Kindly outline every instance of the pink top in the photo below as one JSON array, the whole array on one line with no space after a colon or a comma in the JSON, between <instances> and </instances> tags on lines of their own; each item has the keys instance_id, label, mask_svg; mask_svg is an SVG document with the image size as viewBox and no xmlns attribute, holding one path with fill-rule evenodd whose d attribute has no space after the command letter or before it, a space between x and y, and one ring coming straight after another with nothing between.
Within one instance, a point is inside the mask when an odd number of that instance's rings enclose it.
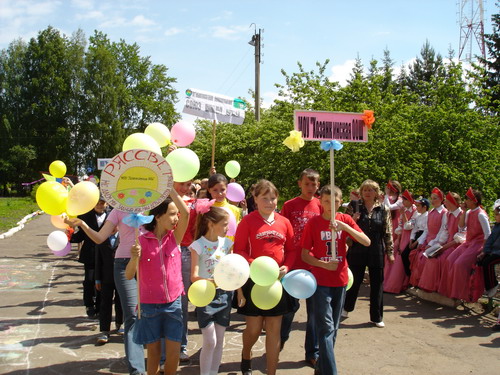
<instances>
[{"instance_id":1,"label":"pink top","mask_svg":"<svg viewBox=\"0 0 500 375\"><path fill-rule=\"evenodd\" d=\"M466 225L467 229L466 236L466 242L477 241L482 241L490 235L489 231L485 236L485 232L481 224L479 216L482 214L487 216L482 208L478 207L478 208L468 211L466 215ZM486 228L489 229L489 227Z\"/></svg>"},{"instance_id":2,"label":"pink top","mask_svg":"<svg viewBox=\"0 0 500 375\"><path fill-rule=\"evenodd\" d=\"M140 302L145 303L158 304L174 302L180 295L184 294L181 269L181 251L177 245L173 231L168 231L160 242L152 232L147 231L139 237L139 242L141 246L141 256L139 266Z\"/></svg>"},{"instance_id":3,"label":"pink top","mask_svg":"<svg viewBox=\"0 0 500 375\"><path fill-rule=\"evenodd\" d=\"M117 227L119 232L120 240L118 247L115 254L115 258L131 258L131 249L135 242L135 228L131 227L127 225L122 222L123 218L129 215L129 212L120 211L114 208L108 216L106 220L111 222ZM139 229L139 234L142 233L142 228Z\"/></svg>"},{"instance_id":4,"label":"pink top","mask_svg":"<svg viewBox=\"0 0 500 375\"><path fill-rule=\"evenodd\" d=\"M456 217L452 212L448 212L447 224L448 238L446 243L448 243L454 240L454 236L458 231L458 223L461 216L463 213L461 209L460 212Z\"/></svg>"},{"instance_id":5,"label":"pink top","mask_svg":"<svg viewBox=\"0 0 500 375\"><path fill-rule=\"evenodd\" d=\"M441 228L443 216L447 213L447 209L442 205L437 208L432 209L428 215L428 231L426 239L426 244L435 239L439 232Z\"/></svg>"}]
</instances>

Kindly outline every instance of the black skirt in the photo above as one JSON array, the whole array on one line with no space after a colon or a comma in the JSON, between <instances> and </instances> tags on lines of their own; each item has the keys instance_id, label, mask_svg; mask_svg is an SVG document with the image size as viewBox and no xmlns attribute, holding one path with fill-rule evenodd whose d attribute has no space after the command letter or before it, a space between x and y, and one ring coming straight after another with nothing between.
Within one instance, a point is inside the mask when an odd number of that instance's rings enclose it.
<instances>
[{"instance_id":1,"label":"black skirt","mask_svg":"<svg viewBox=\"0 0 500 375\"><path fill-rule=\"evenodd\" d=\"M297 300L292 297L283 289L282 297L276 306L268 310L264 310L257 307L253 302L251 298L251 291L255 283L249 278L247 282L243 285L242 290L247 303L242 307L238 307L237 302L237 292L234 293L233 304L233 308L237 308L237 312L242 315L249 316L280 316L296 310Z\"/></svg>"}]
</instances>

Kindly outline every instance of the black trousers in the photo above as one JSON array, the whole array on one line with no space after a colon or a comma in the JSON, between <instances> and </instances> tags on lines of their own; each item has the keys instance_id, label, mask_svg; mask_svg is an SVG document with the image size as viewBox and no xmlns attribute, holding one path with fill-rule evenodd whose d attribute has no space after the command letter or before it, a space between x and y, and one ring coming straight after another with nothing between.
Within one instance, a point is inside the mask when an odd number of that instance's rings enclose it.
<instances>
[{"instance_id":1,"label":"black trousers","mask_svg":"<svg viewBox=\"0 0 500 375\"><path fill-rule=\"evenodd\" d=\"M83 300L85 307L94 309L95 313L99 312L100 306L100 293L95 288L95 269L85 269L84 278L82 285L83 285Z\"/></svg>"},{"instance_id":2,"label":"black trousers","mask_svg":"<svg viewBox=\"0 0 500 375\"><path fill-rule=\"evenodd\" d=\"M486 254L483 258L478 264L483 267L484 280L485 284L485 290L487 291L496 286L498 283L495 271L495 265L500 263L500 255L492 254Z\"/></svg>"},{"instance_id":3,"label":"black trousers","mask_svg":"<svg viewBox=\"0 0 500 375\"><path fill-rule=\"evenodd\" d=\"M101 296L99 317L100 323L100 332L109 332L111 325L113 304L115 311L115 322L116 326L121 326L123 323L123 314L119 296L114 283L105 283L101 285Z\"/></svg>"},{"instance_id":4,"label":"black trousers","mask_svg":"<svg viewBox=\"0 0 500 375\"><path fill-rule=\"evenodd\" d=\"M417 240L421 235L422 235L423 231L417 231L415 235L415 239L413 241L411 240L404 250L401 253L401 257L405 272L408 277L411 276L410 261L409 257L410 253L410 252L415 249L410 249L410 243Z\"/></svg>"},{"instance_id":5,"label":"black trousers","mask_svg":"<svg viewBox=\"0 0 500 375\"><path fill-rule=\"evenodd\" d=\"M383 267L368 267L370 282L370 320L373 322L381 322L383 319L383 287L384 271ZM353 275L353 283L350 289L346 293L346 297L344 307L345 310L349 312L354 310L360 287L363 280L366 267L365 265L360 266L356 265L348 265Z\"/></svg>"},{"instance_id":6,"label":"black trousers","mask_svg":"<svg viewBox=\"0 0 500 375\"><path fill-rule=\"evenodd\" d=\"M412 251L409 246L411 246L408 244L405 249L401 252L401 258L404 268L405 272L408 277L411 275L410 262L409 256L411 251Z\"/></svg>"}]
</instances>

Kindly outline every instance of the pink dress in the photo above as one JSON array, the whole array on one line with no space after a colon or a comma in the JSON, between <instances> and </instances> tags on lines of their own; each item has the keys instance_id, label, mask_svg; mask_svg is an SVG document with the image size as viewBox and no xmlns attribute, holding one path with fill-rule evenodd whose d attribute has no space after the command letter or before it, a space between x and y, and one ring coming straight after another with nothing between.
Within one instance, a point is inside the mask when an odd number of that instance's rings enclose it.
<instances>
[{"instance_id":1,"label":"pink dress","mask_svg":"<svg viewBox=\"0 0 500 375\"><path fill-rule=\"evenodd\" d=\"M447 211L445 207L442 204L439 208L434 208L429 212L428 217L428 230L426 240L423 247L424 249L430 241L434 240L438 234L442 224L442 220ZM411 268L410 285L418 286L421 274L425 265L427 258L423 256L423 250L413 250L410 255Z\"/></svg>"},{"instance_id":2,"label":"pink dress","mask_svg":"<svg viewBox=\"0 0 500 375\"><path fill-rule=\"evenodd\" d=\"M404 206L402 206L402 197L396 198L398 199L389 198L389 200L385 200L384 203L385 204L389 203L389 207L391 211L392 233L394 247L393 247L395 257L400 248L399 241L400 243L400 238L395 232L398 227L400 220L400 208ZM385 260L384 265L384 281L392 271L393 266L394 268L395 262L391 264L388 258L386 254L384 257ZM401 251L405 249L402 247Z\"/></svg>"},{"instance_id":3,"label":"pink dress","mask_svg":"<svg viewBox=\"0 0 500 375\"><path fill-rule=\"evenodd\" d=\"M408 229L402 229L399 241L399 247L394 253L395 260L390 271L386 275L384 269L384 292L393 293L399 293L407 288L409 279L405 272L401 256L401 252L409 245L412 228ZM412 206L410 209L406 209L404 214L408 222L416 211L416 207ZM401 219L398 226L401 228L405 228Z\"/></svg>"},{"instance_id":4,"label":"pink dress","mask_svg":"<svg viewBox=\"0 0 500 375\"><path fill-rule=\"evenodd\" d=\"M465 242L456 248L455 252L448 259L446 263L447 267L451 268L447 286L449 291L449 297L471 302L475 302L481 295L484 289L484 282L482 272L482 267L477 267L475 263L477 256L483 247L485 239L490 233L484 233L478 217L481 212L487 214L480 208L468 211L466 219L467 232Z\"/></svg>"},{"instance_id":5,"label":"pink dress","mask_svg":"<svg viewBox=\"0 0 500 375\"><path fill-rule=\"evenodd\" d=\"M434 258L430 258L426 260L423 270L421 274L418 286L422 289L431 292L438 291L439 289L443 273L447 273L448 270L445 271L444 264L449 255L454 251L459 244L454 242L454 236L458 231L458 225L459 219L463 213L459 207L459 212L456 217L452 212L446 212L447 218L446 228L448 235L445 245L451 242L455 244L448 248L441 254Z\"/></svg>"}]
</instances>

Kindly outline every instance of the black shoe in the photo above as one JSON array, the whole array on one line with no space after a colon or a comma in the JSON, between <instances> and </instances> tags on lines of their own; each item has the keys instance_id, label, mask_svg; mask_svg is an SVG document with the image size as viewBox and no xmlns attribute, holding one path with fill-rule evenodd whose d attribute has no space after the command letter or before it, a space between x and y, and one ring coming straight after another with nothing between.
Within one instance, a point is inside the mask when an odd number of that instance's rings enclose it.
<instances>
[{"instance_id":1,"label":"black shoe","mask_svg":"<svg viewBox=\"0 0 500 375\"><path fill-rule=\"evenodd\" d=\"M500 323L498 323L493 326L491 328L493 331L498 332L500 331Z\"/></svg>"},{"instance_id":2,"label":"black shoe","mask_svg":"<svg viewBox=\"0 0 500 375\"><path fill-rule=\"evenodd\" d=\"M86 309L86 313L88 317L88 318L93 319L97 318L96 317L96 312L94 308L92 307L87 307Z\"/></svg>"},{"instance_id":3,"label":"black shoe","mask_svg":"<svg viewBox=\"0 0 500 375\"><path fill-rule=\"evenodd\" d=\"M241 369L242 375L252 375L251 363L251 359L243 359L242 357L241 364Z\"/></svg>"},{"instance_id":4,"label":"black shoe","mask_svg":"<svg viewBox=\"0 0 500 375\"><path fill-rule=\"evenodd\" d=\"M309 358L305 360L308 365L313 368L315 368L316 367L317 359L313 358Z\"/></svg>"}]
</instances>

